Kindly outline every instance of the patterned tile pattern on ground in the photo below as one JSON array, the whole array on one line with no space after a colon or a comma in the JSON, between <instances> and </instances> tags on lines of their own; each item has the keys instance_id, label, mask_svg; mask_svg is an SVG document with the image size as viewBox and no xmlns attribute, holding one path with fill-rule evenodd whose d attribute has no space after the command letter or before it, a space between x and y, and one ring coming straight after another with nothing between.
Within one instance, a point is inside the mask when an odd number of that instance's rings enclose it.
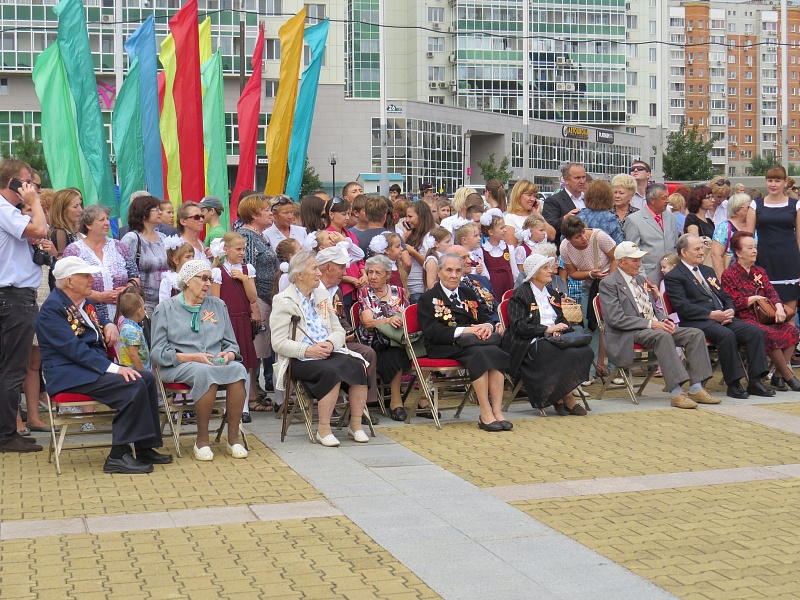
<instances>
[{"instance_id":1,"label":"patterned tile pattern on ground","mask_svg":"<svg viewBox=\"0 0 800 600\"><path fill-rule=\"evenodd\" d=\"M514 506L678 596L687 600L745 598L800 598L800 518L800 479L790 479L586 497L517 502Z\"/></svg>"},{"instance_id":2,"label":"patterned tile pattern on ground","mask_svg":"<svg viewBox=\"0 0 800 600\"><path fill-rule=\"evenodd\" d=\"M437 598L435 593L345 516L319 519L225 525L93 535L69 535L31 540L8 541L1 544L0 586L4 598L25 599L80 598L84 600L98 598L162 598Z\"/></svg>"},{"instance_id":3,"label":"patterned tile pattern on ground","mask_svg":"<svg viewBox=\"0 0 800 600\"><path fill-rule=\"evenodd\" d=\"M619 477L792 463L796 461L797 436L753 423L703 410L684 411L672 410L647 410L583 417L557 417L513 419L514 431L491 434L479 432L474 422L446 424L440 432L431 425L383 428L381 432L422 456L480 487L490 487L608 477Z\"/></svg>"},{"instance_id":4,"label":"patterned tile pattern on ground","mask_svg":"<svg viewBox=\"0 0 800 600\"><path fill-rule=\"evenodd\" d=\"M800 402L785 402L787 403L765 404L760 405L760 409L761 408L778 411L784 413L800 417Z\"/></svg>"},{"instance_id":5,"label":"patterned tile pattern on ground","mask_svg":"<svg viewBox=\"0 0 800 600\"><path fill-rule=\"evenodd\" d=\"M169 465L156 467L151 475L108 475L101 472L108 449L92 448L66 451L61 454L62 475L57 476L53 464L47 462L47 452L27 454L0 453L0 520L45 519L168 511L225 506L318 500L323 497L254 436L250 436L251 452L247 460L235 460L224 452L224 439L219 446L212 443L216 455L213 462L197 462L192 457L193 439L181 440L182 458Z\"/></svg>"}]
</instances>

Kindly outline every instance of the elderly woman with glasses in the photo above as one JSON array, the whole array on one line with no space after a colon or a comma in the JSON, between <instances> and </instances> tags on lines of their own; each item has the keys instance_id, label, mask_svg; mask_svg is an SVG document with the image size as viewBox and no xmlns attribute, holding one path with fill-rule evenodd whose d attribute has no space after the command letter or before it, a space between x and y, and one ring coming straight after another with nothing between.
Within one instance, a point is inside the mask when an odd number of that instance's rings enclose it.
<instances>
[{"instance_id":1,"label":"elderly woman with glasses","mask_svg":"<svg viewBox=\"0 0 800 600\"><path fill-rule=\"evenodd\" d=\"M181 293L158 305L153 315L151 360L160 367L160 374L163 382L178 382L190 386L197 420L197 439L193 449L197 461L211 461L215 456L209 445L209 422L219 388L225 388L228 432L227 452L235 458L245 458L248 452L239 442L239 425L245 399L245 369L242 364L232 325L224 302L208 293L212 282L210 265L204 260L192 260L183 265L178 275L178 282Z\"/></svg>"},{"instance_id":2,"label":"elderly woman with glasses","mask_svg":"<svg viewBox=\"0 0 800 600\"><path fill-rule=\"evenodd\" d=\"M330 421L341 388L347 391L352 416L347 434L357 442L366 444L369 440L357 416L363 414L367 398L368 380L365 363L361 356L347 349L345 342L346 334L340 322L328 291L320 286L321 273L315 255L309 251L302 251L293 256L289 264L288 277L291 285L274 297L270 323L277 360L274 369L275 389L285 391L288 383L287 377L291 364L291 378L303 383L309 394L318 400L319 423L315 438L317 442L326 447L336 447L341 443L332 433Z\"/></svg>"}]
</instances>

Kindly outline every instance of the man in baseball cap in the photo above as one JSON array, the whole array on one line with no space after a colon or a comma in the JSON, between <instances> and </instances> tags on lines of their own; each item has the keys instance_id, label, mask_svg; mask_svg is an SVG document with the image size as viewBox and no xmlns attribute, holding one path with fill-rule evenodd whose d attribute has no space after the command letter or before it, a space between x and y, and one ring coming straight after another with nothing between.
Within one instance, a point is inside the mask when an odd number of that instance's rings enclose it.
<instances>
[{"instance_id":1,"label":"man in baseball cap","mask_svg":"<svg viewBox=\"0 0 800 600\"><path fill-rule=\"evenodd\" d=\"M634 361L634 344L639 344L655 353L664 378L665 390L670 393L672 406L685 409L696 408L698 403L717 404L721 400L710 395L702 386L713 375L703 332L695 328L679 327L666 316L654 299L660 296L659 289L638 273L645 254L634 242L626 241L615 246L614 254L618 268L599 283L599 295L605 329L604 338L606 351L611 362L618 367L629 367ZM675 347L683 347L686 357L686 368L676 352ZM688 381L690 385L688 392L683 392L682 385Z\"/></svg>"},{"instance_id":2,"label":"man in baseball cap","mask_svg":"<svg viewBox=\"0 0 800 600\"><path fill-rule=\"evenodd\" d=\"M224 207L221 200L214 196L205 196L198 205L208 227L204 242L207 248L213 240L221 237L225 234L225 230L220 218L224 210Z\"/></svg>"}]
</instances>

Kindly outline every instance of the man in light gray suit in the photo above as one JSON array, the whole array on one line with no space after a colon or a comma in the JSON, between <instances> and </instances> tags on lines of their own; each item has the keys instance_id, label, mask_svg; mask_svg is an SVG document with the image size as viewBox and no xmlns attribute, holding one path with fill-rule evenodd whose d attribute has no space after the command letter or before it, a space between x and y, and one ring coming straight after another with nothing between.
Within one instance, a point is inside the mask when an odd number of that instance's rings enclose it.
<instances>
[{"instance_id":1,"label":"man in light gray suit","mask_svg":"<svg viewBox=\"0 0 800 600\"><path fill-rule=\"evenodd\" d=\"M646 196L647 205L641 210L628 216L625 220L624 231L625 239L634 243L647 254L642 261L642 269L641 274L647 277L653 284L658 285L662 279L662 274L660 270L660 260L667 253L675 252L675 246L679 237L675 215L667 210L669 193L666 187L662 184L653 184L647 189Z\"/></svg>"},{"instance_id":2,"label":"man in light gray suit","mask_svg":"<svg viewBox=\"0 0 800 600\"><path fill-rule=\"evenodd\" d=\"M712 371L703 331L689 327L678 327L658 309L650 296L659 290L638 274L645 254L634 242L626 241L614 248L618 269L600 282L599 294L605 326L604 339L606 351L610 361L618 366L631 365L634 357L634 342L655 353L665 381L665 390L671 394L671 406L685 409L696 408L698 403L717 404L720 400L710 395L703 387L703 383L712 377ZM676 347L682 347L686 355L686 368L676 351ZM683 391L682 386L687 381L691 384L687 393Z\"/></svg>"}]
</instances>

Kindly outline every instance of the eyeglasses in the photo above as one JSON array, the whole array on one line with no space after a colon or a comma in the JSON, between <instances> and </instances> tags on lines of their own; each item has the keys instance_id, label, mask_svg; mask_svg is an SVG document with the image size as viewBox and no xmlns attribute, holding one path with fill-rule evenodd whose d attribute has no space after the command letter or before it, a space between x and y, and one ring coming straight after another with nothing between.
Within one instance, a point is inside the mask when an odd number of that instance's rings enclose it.
<instances>
[{"instance_id":1,"label":"eyeglasses","mask_svg":"<svg viewBox=\"0 0 800 600\"><path fill-rule=\"evenodd\" d=\"M212 281L212 277L209 275L198 275L193 277L193 278L197 278L201 280L203 283L207 283Z\"/></svg>"},{"instance_id":2,"label":"eyeglasses","mask_svg":"<svg viewBox=\"0 0 800 600\"><path fill-rule=\"evenodd\" d=\"M340 197L335 197L330 200L330 201L326 208L326 212L330 212L333 206L334 206L340 203L344 202L344 199Z\"/></svg>"},{"instance_id":3,"label":"eyeglasses","mask_svg":"<svg viewBox=\"0 0 800 600\"><path fill-rule=\"evenodd\" d=\"M31 181L28 182L35 187L39 191L41 191L42 187L42 184Z\"/></svg>"},{"instance_id":4,"label":"eyeglasses","mask_svg":"<svg viewBox=\"0 0 800 600\"><path fill-rule=\"evenodd\" d=\"M647 168L643 166L639 165L635 166L632 166L630 169L631 172L640 171L647 171Z\"/></svg>"},{"instance_id":5,"label":"eyeglasses","mask_svg":"<svg viewBox=\"0 0 800 600\"><path fill-rule=\"evenodd\" d=\"M719 180L713 185L720 186L730 186L731 184L730 180Z\"/></svg>"},{"instance_id":6,"label":"eyeglasses","mask_svg":"<svg viewBox=\"0 0 800 600\"><path fill-rule=\"evenodd\" d=\"M150 212L156 212L160 213L163 212L161 208L159 207L155 207L150 209Z\"/></svg>"},{"instance_id":7,"label":"eyeglasses","mask_svg":"<svg viewBox=\"0 0 800 600\"><path fill-rule=\"evenodd\" d=\"M292 199L286 196L281 195L272 200L271 205L273 207L285 205L290 205L294 203Z\"/></svg>"},{"instance_id":8,"label":"eyeglasses","mask_svg":"<svg viewBox=\"0 0 800 600\"><path fill-rule=\"evenodd\" d=\"M185 218L189 219L193 219L197 221L206 219L205 218L204 215L200 214L195 214L197 215L192 215Z\"/></svg>"}]
</instances>

